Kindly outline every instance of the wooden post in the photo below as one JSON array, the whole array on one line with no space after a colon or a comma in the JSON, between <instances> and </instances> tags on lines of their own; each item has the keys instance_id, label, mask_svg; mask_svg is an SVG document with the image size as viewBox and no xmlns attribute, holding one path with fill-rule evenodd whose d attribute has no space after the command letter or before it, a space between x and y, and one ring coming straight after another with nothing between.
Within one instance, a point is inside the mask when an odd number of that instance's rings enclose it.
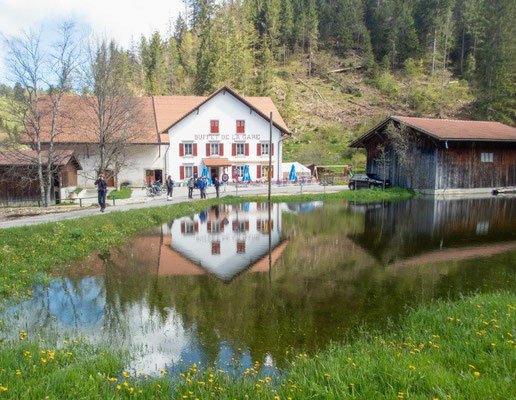
<instances>
[{"instance_id":1,"label":"wooden post","mask_svg":"<svg viewBox=\"0 0 516 400\"><path fill-rule=\"evenodd\" d=\"M268 201L270 204L271 198L271 186L272 178L271 174L272 166L272 144L273 122L273 114L271 111L270 116L270 127L269 148L269 153L268 174ZM270 210L269 212L269 220L270 218Z\"/></svg>"},{"instance_id":2,"label":"wooden post","mask_svg":"<svg viewBox=\"0 0 516 400\"><path fill-rule=\"evenodd\" d=\"M272 259L272 241L271 218L271 186L272 178L271 174L272 166L272 144L273 122L273 114L271 111L270 116L270 126L269 149L269 153L268 176L268 234L268 246L269 276L269 281L271 281Z\"/></svg>"}]
</instances>

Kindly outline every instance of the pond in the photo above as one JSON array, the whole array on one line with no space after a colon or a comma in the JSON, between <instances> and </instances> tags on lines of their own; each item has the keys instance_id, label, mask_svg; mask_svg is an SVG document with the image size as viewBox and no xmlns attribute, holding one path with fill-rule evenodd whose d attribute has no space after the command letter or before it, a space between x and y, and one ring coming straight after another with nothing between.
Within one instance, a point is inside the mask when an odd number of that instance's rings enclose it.
<instances>
[{"instance_id":1,"label":"pond","mask_svg":"<svg viewBox=\"0 0 516 400\"><path fill-rule=\"evenodd\" d=\"M283 368L297 356L324 348L330 341L351 339L361 329L385 329L410 308L442 298L455 298L463 294L514 288L516 273L516 198L497 198L454 200L417 198L394 203L358 204L351 202L316 202L300 204L272 204L270 211L267 203L250 203L212 207L199 214L175 220L147 232L112 250L91 255L81 263L71 266L65 275L53 279L48 287L36 287L32 298L7 310L1 318L17 322L19 328L31 332L52 332L63 337L86 336L91 342L129 348L134 359L125 369L153 374L162 369L177 373L193 364L209 365L238 374L258 362L263 366L262 374L270 375Z\"/></svg>"}]
</instances>

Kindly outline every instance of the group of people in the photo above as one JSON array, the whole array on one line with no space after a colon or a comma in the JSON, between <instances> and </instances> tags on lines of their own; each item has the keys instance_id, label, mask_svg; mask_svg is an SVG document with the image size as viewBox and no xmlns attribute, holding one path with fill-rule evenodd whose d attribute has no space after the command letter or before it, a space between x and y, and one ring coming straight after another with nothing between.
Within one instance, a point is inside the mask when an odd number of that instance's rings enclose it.
<instances>
[{"instance_id":1,"label":"group of people","mask_svg":"<svg viewBox=\"0 0 516 400\"><path fill-rule=\"evenodd\" d=\"M193 199L193 192L194 188L198 188L200 191L200 199L206 199L206 191L208 184L206 177L200 177L194 176L189 179L187 183L188 191L188 198ZM95 184L97 186L98 196L98 203L100 207L100 211L104 212L106 207L107 181L103 175L99 174ZM167 196L167 200L171 200L173 195L174 183L171 176L169 175L166 180ZM216 175L213 179L213 185L215 189L217 198L219 198L219 191L221 183Z\"/></svg>"},{"instance_id":2,"label":"group of people","mask_svg":"<svg viewBox=\"0 0 516 400\"><path fill-rule=\"evenodd\" d=\"M200 199L206 199L206 190L208 185L207 178L203 176L201 177L194 176L189 179L187 183L188 191L188 198L191 199L193 198L193 191L196 187L200 192ZM213 179L213 185L216 191L216 197L219 198L219 193L220 185L221 183L216 175Z\"/></svg>"}]
</instances>

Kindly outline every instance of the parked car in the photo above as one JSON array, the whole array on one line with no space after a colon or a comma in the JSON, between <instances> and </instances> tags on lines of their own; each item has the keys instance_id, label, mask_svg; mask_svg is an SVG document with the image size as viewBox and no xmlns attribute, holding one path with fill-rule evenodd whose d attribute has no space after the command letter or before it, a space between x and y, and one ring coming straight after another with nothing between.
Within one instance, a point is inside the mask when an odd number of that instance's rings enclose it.
<instances>
[{"instance_id":1,"label":"parked car","mask_svg":"<svg viewBox=\"0 0 516 400\"><path fill-rule=\"evenodd\" d=\"M374 174L355 174L351 179L348 185L350 190L356 190L362 188L369 188L371 189L377 187L382 188L383 186L384 180L379 177L378 175ZM385 180L385 187L387 188L391 186L391 182L389 180Z\"/></svg>"}]
</instances>

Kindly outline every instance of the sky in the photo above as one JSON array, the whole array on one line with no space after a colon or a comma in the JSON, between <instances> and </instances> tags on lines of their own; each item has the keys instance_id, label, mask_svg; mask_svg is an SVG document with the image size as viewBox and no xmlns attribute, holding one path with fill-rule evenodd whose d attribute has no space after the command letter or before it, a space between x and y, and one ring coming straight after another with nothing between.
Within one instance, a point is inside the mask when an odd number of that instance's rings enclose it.
<instances>
[{"instance_id":1,"label":"sky","mask_svg":"<svg viewBox=\"0 0 516 400\"><path fill-rule=\"evenodd\" d=\"M5 36L19 35L23 31L33 30L37 31L41 30L48 43L54 38L59 25L65 21L73 21L83 37L90 36L113 38L124 47L129 47L132 40L138 41L141 34L148 35L157 30L164 34L169 32L171 20L173 26L173 22L179 13L184 10L184 3L180 0L33 0L0 0L0 78L0 82L8 82L9 75L5 65L5 44L1 38Z\"/></svg>"}]
</instances>

